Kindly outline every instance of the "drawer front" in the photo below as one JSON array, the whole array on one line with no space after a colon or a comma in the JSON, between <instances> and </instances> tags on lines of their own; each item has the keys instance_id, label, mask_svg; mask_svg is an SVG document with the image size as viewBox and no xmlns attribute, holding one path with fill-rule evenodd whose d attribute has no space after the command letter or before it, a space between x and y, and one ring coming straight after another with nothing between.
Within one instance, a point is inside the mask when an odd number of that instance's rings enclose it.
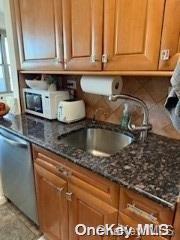
<instances>
[{"instance_id":1,"label":"drawer front","mask_svg":"<svg viewBox=\"0 0 180 240\"><path fill-rule=\"evenodd\" d=\"M151 223L159 225L160 224L171 224L173 223L173 219L174 213L170 208L164 207L146 198L139 194L133 192L124 188L120 188L120 198L119 211L124 214L134 219L139 223Z\"/></svg>"},{"instance_id":2,"label":"drawer front","mask_svg":"<svg viewBox=\"0 0 180 240\"><path fill-rule=\"evenodd\" d=\"M118 223L123 225L125 226L132 227L136 229L139 222L131 217L120 212L119 215L118 219ZM129 236L129 238L125 238L125 236L120 236L119 235L118 240L123 240L127 239L132 240L167 240L166 238L159 236L145 236L131 235L133 236Z\"/></svg>"},{"instance_id":3,"label":"drawer front","mask_svg":"<svg viewBox=\"0 0 180 240\"><path fill-rule=\"evenodd\" d=\"M72 183L97 197L106 202L110 204L118 209L119 201L119 186L116 184L108 180L107 179L96 174L67 160L48 151L36 146L33 146L33 149L34 161L43 167L57 175L65 179L68 179L68 182Z\"/></svg>"}]
</instances>

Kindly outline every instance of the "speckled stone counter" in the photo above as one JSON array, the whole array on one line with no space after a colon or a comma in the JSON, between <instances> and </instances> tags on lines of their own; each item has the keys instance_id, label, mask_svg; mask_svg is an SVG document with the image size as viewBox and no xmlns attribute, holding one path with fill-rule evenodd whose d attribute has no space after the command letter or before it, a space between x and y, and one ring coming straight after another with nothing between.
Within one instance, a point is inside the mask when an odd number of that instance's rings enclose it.
<instances>
[{"instance_id":1,"label":"speckled stone counter","mask_svg":"<svg viewBox=\"0 0 180 240\"><path fill-rule=\"evenodd\" d=\"M117 125L101 123L92 124L91 120L86 120L67 125L56 121L51 121L28 115L19 115L17 116L9 115L0 120L0 127L5 129L29 141L66 158L71 161L103 176L111 180L129 188L167 207L174 208L180 189L180 141L171 139L150 133L146 142L141 144L138 140L110 157L95 157L85 151L66 145L60 143L58 137L81 128L92 127L99 127L113 130L114 131L122 131Z\"/></svg>"}]
</instances>

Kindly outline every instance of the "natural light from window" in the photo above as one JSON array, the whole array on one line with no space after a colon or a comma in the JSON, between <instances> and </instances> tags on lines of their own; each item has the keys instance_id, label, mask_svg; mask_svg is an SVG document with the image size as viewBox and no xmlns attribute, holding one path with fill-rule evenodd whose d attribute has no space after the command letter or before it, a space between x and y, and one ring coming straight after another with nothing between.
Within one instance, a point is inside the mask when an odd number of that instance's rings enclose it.
<instances>
[{"instance_id":1,"label":"natural light from window","mask_svg":"<svg viewBox=\"0 0 180 240\"><path fill-rule=\"evenodd\" d=\"M1 30L0 31L0 93L8 93L12 91L12 80L10 66L10 57L8 43L5 31Z\"/></svg>"}]
</instances>

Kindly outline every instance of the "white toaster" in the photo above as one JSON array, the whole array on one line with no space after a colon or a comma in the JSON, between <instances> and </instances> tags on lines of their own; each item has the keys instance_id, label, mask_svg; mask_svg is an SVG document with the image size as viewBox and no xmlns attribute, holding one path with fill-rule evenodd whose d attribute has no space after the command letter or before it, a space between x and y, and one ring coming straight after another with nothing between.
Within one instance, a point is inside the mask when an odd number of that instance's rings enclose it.
<instances>
[{"instance_id":1,"label":"white toaster","mask_svg":"<svg viewBox=\"0 0 180 240\"><path fill-rule=\"evenodd\" d=\"M67 123L69 123L77 121L82 119L85 118L85 104L83 100L66 100L64 101L60 101L58 105L58 110L57 119L62 122Z\"/></svg>"}]
</instances>

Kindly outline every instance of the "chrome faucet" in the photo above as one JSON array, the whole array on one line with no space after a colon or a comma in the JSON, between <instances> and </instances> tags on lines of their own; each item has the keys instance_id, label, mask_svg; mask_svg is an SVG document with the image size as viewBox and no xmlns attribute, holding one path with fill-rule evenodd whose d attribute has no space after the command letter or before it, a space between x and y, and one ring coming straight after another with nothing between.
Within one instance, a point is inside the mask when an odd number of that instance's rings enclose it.
<instances>
[{"instance_id":1,"label":"chrome faucet","mask_svg":"<svg viewBox=\"0 0 180 240\"><path fill-rule=\"evenodd\" d=\"M100 112L102 112L105 117L107 114L103 108L97 108L94 113L93 115L92 122L95 123L96 121L96 115Z\"/></svg>"},{"instance_id":2,"label":"chrome faucet","mask_svg":"<svg viewBox=\"0 0 180 240\"><path fill-rule=\"evenodd\" d=\"M140 131L140 139L144 142L146 140L148 131L152 129L152 125L149 122L149 112L147 107L144 101L138 98L134 97L130 95L121 94L119 95L113 95L109 96L109 100L111 101L115 101L119 99L126 100L127 100L138 103L143 109L144 116L142 125L141 126L137 126L133 125L129 120L128 126L128 129L133 132L134 131Z\"/></svg>"}]
</instances>

